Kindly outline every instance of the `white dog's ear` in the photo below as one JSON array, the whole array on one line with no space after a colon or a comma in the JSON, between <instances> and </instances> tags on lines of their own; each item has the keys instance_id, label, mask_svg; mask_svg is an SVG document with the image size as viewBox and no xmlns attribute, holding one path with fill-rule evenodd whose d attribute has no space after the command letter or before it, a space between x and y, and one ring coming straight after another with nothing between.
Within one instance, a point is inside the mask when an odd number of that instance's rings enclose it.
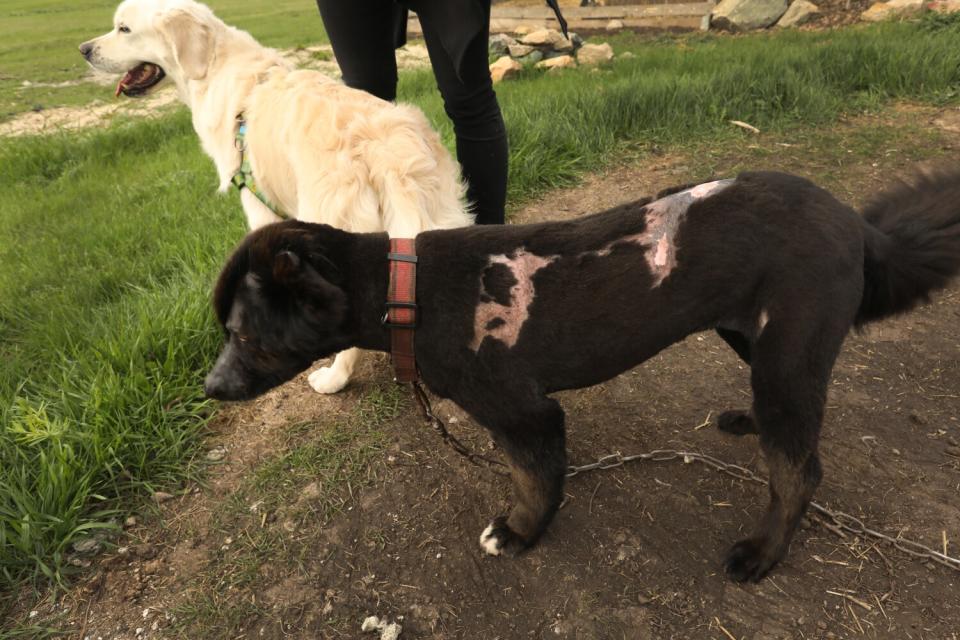
<instances>
[{"instance_id":1,"label":"white dog's ear","mask_svg":"<svg viewBox=\"0 0 960 640\"><path fill-rule=\"evenodd\" d=\"M185 11L174 11L160 18L158 28L161 34L171 47L176 61L188 79L197 80L204 78L213 54L213 35L210 28Z\"/></svg>"}]
</instances>

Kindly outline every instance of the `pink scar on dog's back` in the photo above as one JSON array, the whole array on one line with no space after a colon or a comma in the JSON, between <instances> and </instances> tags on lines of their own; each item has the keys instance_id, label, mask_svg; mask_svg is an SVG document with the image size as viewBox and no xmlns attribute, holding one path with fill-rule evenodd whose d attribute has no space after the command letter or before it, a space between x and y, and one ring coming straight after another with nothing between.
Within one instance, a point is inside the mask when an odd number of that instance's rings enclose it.
<instances>
[{"instance_id":1,"label":"pink scar on dog's back","mask_svg":"<svg viewBox=\"0 0 960 640\"><path fill-rule=\"evenodd\" d=\"M520 250L508 256L504 254L491 256L488 267L498 264L505 265L512 275L515 282L509 289L509 304L502 304L495 300L480 301L475 311L474 339L469 347L476 352L484 339L488 336L502 342L509 347L514 346L518 339L520 331L529 316L529 307L535 296L533 277L538 271L556 260L557 256L543 257Z\"/></svg>"},{"instance_id":2,"label":"pink scar on dog's back","mask_svg":"<svg viewBox=\"0 0 960 640\"><path fill-rule=\"evenodd\" d=\"M509 288L507 302L487 298L481 275L481 298L475 310L474 336L469 348L476 352L485 338L490 337L512 347L517 343L521 329L529 317L529 308L535 298L534 275L561 257L556 255L547 257L538 256L519 248L515 253L490 256L486 272L496 265L503 265L509 270L514 282ZM730 185L733 180L722 180L703 184L672 194L646 205L643 210L646 225L642 232L621 237L607 243L599 249L583 253L577 257L589 256L608 257L617 244L638 244L645 248L645 259L653 279L653 287L658 287L677 264L674 237L685 213L693 203L716 193Z\"/></svg>"}]
</instances>

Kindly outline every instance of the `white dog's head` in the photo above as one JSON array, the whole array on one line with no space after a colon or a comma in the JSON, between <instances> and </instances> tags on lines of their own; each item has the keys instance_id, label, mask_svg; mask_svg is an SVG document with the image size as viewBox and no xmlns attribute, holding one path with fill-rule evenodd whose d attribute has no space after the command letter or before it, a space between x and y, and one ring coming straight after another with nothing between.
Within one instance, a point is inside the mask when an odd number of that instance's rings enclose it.
<instances>
[{"instance_id":1,"label":"white dog's head","mask_svg":"<svg viewBox=\"0 0 960 640\"><path fill-rule=\"evenodd\" d=\"M214 56L214 41L217 28L222 24L207 6L188 0L124 0L115 11L113 30L101 36L80 45L80 52L94 68L107 72L124 74L117 87L117 95L137 96L145 94L169 75L181 87L187 80L199 80L205 77Z\"/></svg>"}]
</instances>

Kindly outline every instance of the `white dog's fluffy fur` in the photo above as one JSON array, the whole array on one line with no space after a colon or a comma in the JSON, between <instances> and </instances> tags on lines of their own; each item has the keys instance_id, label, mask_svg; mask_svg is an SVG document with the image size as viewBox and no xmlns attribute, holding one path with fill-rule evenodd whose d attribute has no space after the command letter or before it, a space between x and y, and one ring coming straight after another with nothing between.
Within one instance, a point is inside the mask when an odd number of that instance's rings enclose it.
<instances>
[{"instance_id":1,"label":"white dog's fluffy fur","mask_svg":"<svg viewBox=\"0 0 960 640\"><path fill-rule=\"evenodd\" d=\"M387 231L391 237L412 237L423 230L471 225L473 217L467 212L459 169L422 113L414 107L389 103L313 71L295 70L274 50L261 46L247 33L222 23L207 6L188 0L126 0L116 10L113 30L80 46L92 66L103 71L128 74L123 80L135 79L145 62L162 69L192 112L192 121L203 147L216 164L221 191L227 191L242 159L235 142L239 113L247 121L246 148L258 189L279 209L301 220L332 225L353 232ZM310 385L319 392L334 393L347 383L357 360L356 348L338 355L332 367L318 369L309 376ZM251 230L280 219L245 188L240 195Z\"/></svg>"}]
</instances>

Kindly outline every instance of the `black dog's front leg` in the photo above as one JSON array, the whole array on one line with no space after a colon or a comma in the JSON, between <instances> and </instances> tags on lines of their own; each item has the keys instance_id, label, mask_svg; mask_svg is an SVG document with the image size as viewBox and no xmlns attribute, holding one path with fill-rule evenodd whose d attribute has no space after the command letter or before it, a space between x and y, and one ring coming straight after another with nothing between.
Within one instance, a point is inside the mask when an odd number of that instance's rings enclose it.
<instances>
[{"instance_id":1,"label":"black dog's front leg","mask_svg":"<svg viewBox=\"0 0 960 640\"><path fill-rule=\"evenodd\" d=\"M517 553L533 545L540 537L553 518L562 500L566 463L564 428L564 413L556 401L543 397L521 403L504 403L502 398L492 402L501 410L496 413L482 410L474 413L475 417L491 431L495 441L508 459L513 485L515 504L509 515L496 517L481 535L480 542L485 551L493 556L505 552Z\"/></svg>"}]
</instances>

